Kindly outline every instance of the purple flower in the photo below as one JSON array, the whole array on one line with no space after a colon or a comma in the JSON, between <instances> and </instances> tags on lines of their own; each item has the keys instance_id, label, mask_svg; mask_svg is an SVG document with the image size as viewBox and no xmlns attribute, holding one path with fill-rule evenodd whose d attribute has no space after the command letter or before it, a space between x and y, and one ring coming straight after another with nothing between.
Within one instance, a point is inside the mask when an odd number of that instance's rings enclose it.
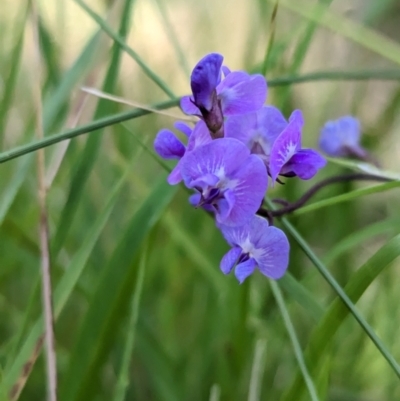
<instances>
[{"instance_id":1,"label":"purple flower","mask_svg":"<svg viewBox=\"0 0 400 401\"><path fill-rule=\"evenodd\" d=\"M196 148L192 151L188 152L182 160L180 171L185 184L189 188L193 188L199 193L191 198L191 203L204 207L215 212L217 223L228 225L243 225L254 215L259 208L266 191L268 182L266 168L260 159L256 156L251 154L247 147L236 139L228 138L221 138Z\"/></svg>"},{"instance_id":2,"label":"purple flower","mask_svg":"<svg viewBox=\"0 0 400 401\"><path fill-rule=\"evenodd\" d=\"M193 70L191 76L191 85L193 97L185 96L181 99L181 108L187 114L197 115L202 117L215 138L224 136L223 129L224 117L231 115L249 113L257 110L262 107L267 95L267 86L264 78L261 74L251 75L241 71L230 72L228 68L222 66L223 59L222 55L215 53L211 53L200 60ZM222 79L222 72L224 72L226 78Z\"/></svg>"},{"instance_id":3,"label":"purple flower","mask_svg":"<svg viewBox=\"0 0 400 401\"><path fill-rule=\"evenodd\" d=\"M154 149L162 158L169 159L179 159L178 163L169 175L167 180L169 184L173 185L177 184L182 180L181 173L181 167L182 161L185 155L197 147L209 142L212 140L208 129L203 121L199 121L192 130L189 126L181 122L177 122L174 124L175 128L179 130L189 137L187 147L177 138L173 132L167 129L163 129L157 133L154 143Z\"/></svg>"},{"instance_id":4,"label":"purple flower","mask_svg":"<svg viewBox=\"0 0 400 401\"><path fill-rule=\"evenodd\" d=\"M319 144L320 147L327 155L335 157L347 157L352 156L361 159L365 159L368 152L359 145L361 134L359 121L355 118L351 116L345 116L333 121L328 121L321 130L321 134Z\"/></svg>"},{"instance_id":5,"label":"purple flower","mask_svg":"<svg viewBox=\"0 0 400 401\"><path fill-rule=\"evenodd\" d=\"M276 107L270 106L265 106L253 113L248 113L244 115L234 116L227 118L225 125L225 136L235 138L242 142L250 149L251 153L258 155L264 162L268 166L272 146L275 140L283 130L287 127L288 123L280 111Z\"/></svg>"},{"instance_id":6,"label":"purple flower","mask_svg":"<svg viewBox=\"0 0 400 401\"><path fill-rule=\"evenodd\" d=\"M290 177L297 176L303 180L311 179L318 171L318 170L326 165L326 160L316 151L312 149L301 149L301 132L304 121L300 110L295 110L290 116L288 125L279 135L276 139L271 149L270 157L269 172L274 182L278 175Z\"/></svg>"},{"instance_id":7,"label":"purple flower","mask_svg":"<svg viewBox=\"0 0 400 401\"><path fill-rule=\"evenodd\" d=\"M263 275L273 279L278 279L283 276L288 266L289 256L289 243L285 234L279 229L273 226L269 226L266 220L258 216L254 215L248 223L239 227L231 227L220 225L220 228L226 240L233 247L223 257L220 264L220 268L224 274L229 274L235 266L235 275L241 284L249 275L252 274L257 266Z\"/></svg>"}]
</instances>

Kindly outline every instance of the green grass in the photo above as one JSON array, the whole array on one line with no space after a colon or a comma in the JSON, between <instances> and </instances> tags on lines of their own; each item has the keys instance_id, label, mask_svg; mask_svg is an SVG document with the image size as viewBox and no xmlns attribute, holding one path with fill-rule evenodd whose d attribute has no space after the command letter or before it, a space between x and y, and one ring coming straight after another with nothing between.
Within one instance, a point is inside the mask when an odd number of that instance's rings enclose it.
<instances>
[{"instance_id":1,"label":"green grass","mask_svg":"<svg viewBox=\"0 0 400 401\"><path fill-rule=\"evenodd\" d=\"M9 400L10 391L18 384L19 400L46 400L46 374L44 354L37 345L44 328L40 291L39 210L34 152L44 147L48 174L55 159L61 163L46 196L49 222L59 397L60 401L112 400L197 401L325 400L330 401L392 401L400 398L400 336L398 291L400 260L399 162L400 36L395 28L400 22L400 14L395 1L351 2L343 9L340 2L321 0L237 1L234 7L221 0L81 1L39 2L39 27L42 74L31 70L32 41L30 12L24 1L8 1L0 13L0 305L0 400ZM79 87L88 86L178 115L179 96L190 92L188 76L196 61L211 50L221 52L230 68L264 72L270 86L268 102L282 108L286 115L296 108L303 109L306 121L303 142L307 147L316 147L319 129L324 122L355 111L365 130L364 143L382 164L380 170L361 163L332 160L314 181L345 171L369 172L396 180L385 184L339 184L323 190L298 211L276 223L287 233L291 244L289 273L281 280L273 283L257 272L241 286L232 276L223 276L218 263L228 248L210 216L189 206L185 188L167 186L165 173L173 164L160 161L151 148L157 130L172 126L175 119L89 96L76 126L72 126L82 94ZM286 180L286 185L269 190L269 198L286 197L293 202L314 183ZM35 104L31 88L42 85L44 139L34 139ZM70 140L62 157L58 147Z\"/></svg>"}]
</instances>

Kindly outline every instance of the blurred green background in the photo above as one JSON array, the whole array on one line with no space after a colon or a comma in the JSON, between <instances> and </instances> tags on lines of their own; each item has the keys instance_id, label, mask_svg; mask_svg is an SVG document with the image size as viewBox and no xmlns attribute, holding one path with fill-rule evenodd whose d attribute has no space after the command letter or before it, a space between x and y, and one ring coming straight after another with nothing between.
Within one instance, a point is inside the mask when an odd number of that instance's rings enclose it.
<instances>
[{"instance_id":1,"label":"blurred green background","mask_svg":"<svg viewBox=\"0 0 400 401\"><path fill-rule=\"evenodd\" d=\"M171 128L176 116L183 116L177 107L167 110L173 117L152 113L111 125L107 117L128 112L133 108L87 94L80 89L86 85L149 107L189 93L190 70L201 57L213 50L222 53L229 68L264 73L270 85L267 103L279 106L287 117L296 108L303 110L306 122L303 137L304 146L316 147L320 128L327 121L349 113L359 117L364 131L363 143L381 161L383 170L400 171L400 83L400 5L394 0L333 1L261 0L192 0L38 1L39 44L34 39L35 22L27 0L0 0L0 160L7 151L35 140L35 119L41 108L34 91L41 88L45 137L86 125L91 133L47 147L45 176L54 298L56 348L60 401L111 400L210 401L267 400L391 401L400 399L399 372L394 371L314 265L322 262L348 294L364 318L369 322L393 358L400 360L400 323L399 283L400 225L399 192L395 188L366 196L357 190L379 184L337 184L313 197L315 209L288 217L307 245L284 224L292 246L289 274L275 286L258 272L241 286L233 276L223 276L218 263L228 248L209 215L188 206L186 189L166 185L166 170L153 156L152 141L159 128ZM44 329L41 318L38 176L34 153L0 163L0 399L43 400L46 396L45 358L37 341ZM269 191L269 196L295 200L317 180L348 170L331 162L311 183L288 180L286 185ZM297 364L305 359L307 387ZM103 118L104 128L93 131L92 122ZM332 199L331 206L316 203L322 199ZM299 77L317 72L307 78L307 82L298 83ZM340 201L340 194L350 194L348 201ZM39 48L40 62L34 60Z\"/></svg>"}]
</instances>

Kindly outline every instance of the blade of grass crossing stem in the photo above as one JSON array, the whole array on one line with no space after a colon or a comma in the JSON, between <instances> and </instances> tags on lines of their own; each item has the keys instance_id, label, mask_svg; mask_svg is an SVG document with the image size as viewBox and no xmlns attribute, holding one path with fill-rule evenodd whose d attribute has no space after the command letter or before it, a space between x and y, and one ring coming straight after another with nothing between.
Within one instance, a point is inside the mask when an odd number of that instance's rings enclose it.
<instances>
[{"instance_id":1,"label":"blade of grass crossing stem","mask_svg":"<svg viewBox=\"0 0 400 401\"><path fill-rule=\"evenodd\" d=\"M138 271L135 286L133 292L129 321L127 329L127 336L123 354L122 361L114 396L113 401L124 401L127 389L129 385L129 371L131 358L134 347L135 335L139 312L139 308L145 274L147 254L147 244L145 244L140 259Z\"/></svg>"},{"instance_id":2,"label":"blade of grass crossing stem","mask_svg":"<svg viewBox=\"0 0 400 401\"><path fill-rule=\"evenodd\" d=\"M351 249L359 245L365 241L370 239L378 235L385 234L392 231L397 232L400 226L400 219L387 218L389 219L372 224L357 231L351 234L344 238L336 244L329 250L325 254L323 259L325 263L329 265L336 259Z\"/></svg>"},{"instance_id":3,"label":"blade of grass crossing stem","mask_svg":"<svg viewBox=\"0 0 400 401\"><path fill-rule=\"evenodd\" d=\"M57 319L71 295L76 284L83 271L89 257L104 227L110 216L124 183L129 175L127 169L123 176L111 191L105 207L99 214L92 227L88 228L86 237L87 239L71 260L62 279L56 287L54 293L54 314ZM12 387L17 381L26 362L30 357L35 347L36 342L43 332L43 320L41 317L34 325L11 365L4 375L1 385L8 394Z\"/></svg>"},{"instance_id":4,"label":"blade of grass crossing stem","mask_svg":"<svg viewBox=\"0 0 400 401\"><path fill-rule=\"evenodd\" d=\"M81 6L87 13L104 31L108 35L115 41L115 46L119 46L121 49L125 50L128 55L133 58L136 62L142 69L145 74L162 90L171 98L175 98L175 96L171 89L167 86L157 74L153 72L134 50L126 44L124 36L113 31L113 30L106 21L105 21L97 14L85 3L81 0L75 0L75 2Z\"/></svg>"},{"instance_id":5,"label":"blade of grass crossing stem","mask_svg":"<svg viewBox=\"0 0 400 401\"><path fill-rule=\"evenodd\" d=\"M335 300L330 305L325 314L311 334L310 339L305 351L305 355L306 361L309 361L311 373L317 372L320 366L319 362L323 358L325 349L332 343L332 339L335 334L350 312L349 308L343 302L340 296L337 296ZM393 261L400 256L400 235L397 235L376 252L365 264L356 271L350 279L344 290L350 301L356 303L369 286L386 267L390 266ZM302 392L304 392L304 387L300 376L298 373L288 391L282 399L282 401L291 401L294 399L299 399ZM377 347L387 360L389 358L391 366L397 375L400 376L400 367L391 354L388 354Z\"/></svg>"},{"instance_id":6,"label":"blade of grass crossing stem","mask_svg":"<svg viewBox=\"0 0 400 401\"><path fill-rule=\"evenodd\" d=\"M69 190L67 200L59 221L52 246L53 252L55 256L61 248L66 237L73 220L75 212L84 189L85 185L99 152L102 138L102 131L96 134L88 137L85 147L74 171ZM122 55L118 45L114 43L112 49L112 55L110 64L107 71L103 86L103 91L108 92L113 92L117 82L120 63ZM133 0L125 0L121 15L121 19L119 32L123 38L128 34ZM97 119L107 114L108 106L108 102L100 98L95 112L94 119Z\"/></svg>"},{"instance_id":7,"label":"blade of grass crossing stem","mask_svg":"<svg viewBox=\"0 0 400 401\"><path fill-rule=\"evenodd\" d=\"M111 125L150 114L153 113L147 110L139 110L135 110L121 113L99 119L85 125L56 134L47 137L42 140L37 140L25 145L20 146L5 152L0 153L0 164L45 147L55 144L64 140L73 138L83 134L89 133ZM150 108L164 110L179 105L179 99L175 99L153 105Z\"/></svg>"},{"instance_id":8,"label":"blade of grass crossing stem","mask_svg":"<svg viewBox=\"0 0 400 401\"><path fill-rule=\"evenodd\" d=\"M61 133L46 137L41 141L35 141L0 153L0 164L37 150L74 137L84 134L124 121L142 116L150 113L149 111L139 110L134 110L103 118L85 125ZM91 51L97 42L98 35L95 35L74 66L65 76L55 93L45 101L44 108L44 120L45 132L50 127L70 92L70 87L74 86L74 82L80 77L81 71L86 61L90 59ZM329 80L334 79L400 79L400 74L394 75L392 71L384 71L379 77L373 72L357 72L346 74L326 72L320 74L316 74L316 77L306 75L304 79L302 75L272 79L268 83L270 87L287 85L308 81L323 79ZM179 106L180 99L176 98L169 101L156 104L150 107L162 110L177 106Z\"/></svg>"},{"instance_id":9,"label":"blade of grass crossing stem","mask_svg":"<svg viewBox=\"0 0 400 401\"><path fill-rule=\"evenodd\" d=\"M329 198L321 201L315 202L309 205L303 207L297 210L292 213L294 215L300 215L311 212L324 207L335 205L339 203L346 202L368 195L377 193L387 191L391 189L400 187L400 181L394 181L386 183L365 188L358 189L350 192Z\"/></svg>"},{"instance_id":10,"label":"blade of grass crossing stem","mask_svg":"<svg viewBox=\"0 0 400 401\"><path fill-rule=\"evenodd\" d=\"M118 240L118 244L107 265L103 270L78 336L77 341L71 354L68 368L61 388L60 397L65 401L83 401L94 398L94 394L102 390L96 381L99 372L117 334L119 324L123 319L129 302L132 285L137 271L134 261L138 250L149 231L158 220L165 207L170 201L178 188L169 186L166 181L166 175L162 173L160 181L155 184L152 191L135 214Z\"/></svg>"},{"instance_id":11,"label":"blade of grass crossing stem","mask_svg":"<svg viewBox=\"0 0 400 401\"><path fill-rule=\"evenodd\" d=\"M284 299L278 285L275 281L270 280L270 286L273 294L277 303L289 336L291 341L294 352L296 358L302 375L311 399L313 401L319 401L319 400L314 384L310 375L304 359L303 353L292 322L288 311L287 310Z\"/></svg>"}]
</instances>

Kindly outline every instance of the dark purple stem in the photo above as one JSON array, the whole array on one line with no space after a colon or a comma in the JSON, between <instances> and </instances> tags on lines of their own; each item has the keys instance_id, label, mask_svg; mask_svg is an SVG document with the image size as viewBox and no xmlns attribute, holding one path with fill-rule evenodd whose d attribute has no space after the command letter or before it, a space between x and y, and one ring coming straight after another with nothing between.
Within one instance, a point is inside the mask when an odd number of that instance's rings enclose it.
<instances>
[{"instance_id":1,"label":"dark purple stem","mask_svg":"<svg viewBox=\"0 0 400 401\"><path fill-rule=\"evenodd\" d=\"M316 193L321 189L331 184L342 182L362 180L378 181L383 182L392 181L391 179L375 175L360 173L351 173L342 175L331 177L321 181L308 190L303 196L296 201L288 204L284 207L277 210L269 210L262 207L258 210L257 214L261 216L266 217L270 222L275 217L280 217L287 214L291 213L296 210L300 208ZM277 203L283 203L279 199Z\"/></svg>"}]
</instances>

